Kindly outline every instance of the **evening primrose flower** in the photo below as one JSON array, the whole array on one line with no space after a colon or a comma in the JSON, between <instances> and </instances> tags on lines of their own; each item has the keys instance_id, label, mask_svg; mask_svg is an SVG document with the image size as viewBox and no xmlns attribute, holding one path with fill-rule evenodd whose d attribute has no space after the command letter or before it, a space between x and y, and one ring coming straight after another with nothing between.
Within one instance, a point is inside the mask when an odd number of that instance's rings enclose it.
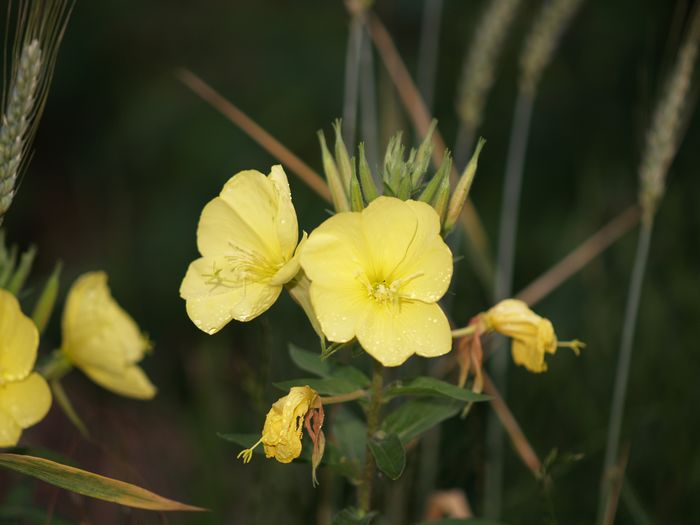
<instances>
[{"instance_id":1,"label":"evening primrose flower","mask_svg":"<svg viewBox=\"0 0 700 525\"><path fill-rule=\"evenodd\" d=\"M39 339L38 332L33 322L21 312L17 299L7 291L0 289L0 447L8 447L16 445L23 430L37 423L45 417L51 405L51 395L48 385L42 376L32 371L36 358Z\"/></svg>"},{"instance_id":2,"label":"evening primrose flower","mask_svg":"<svg viewBox=\"0 0 700 525\"><path fill-rule=\"evenodd\" d=\"M327 220L311 233L301 255L301 265L311 282L310 291L311 300L320 325L328 340L342 344L356 338L366 351L385 366L399 366L414 353L426 357L436 357L451 350L451 334L447 318L437 303L447 290L453 271L452 254L440 235L440 219L433 208L426 203L381 196L375 199L363 211L338 213Z\"/></svg>"},{"instance_id":3,"label":"evening primrose flower","mask_svg":"<svg viewBox=\"0 0 700 525\"><path fill-rule=\"evenodd\" d=\"M233 176L224 186L220 194L206 205L201 214L197 234L197 244L202 257L191 263L181 285L180 294L186 301L187 314L197 327L209 334L214 334L233 319L248 322L265 311L276 301L284 285L295 277L299 270L298 224L286 175L282 167L276 164L268 176L254 170L242 171Z\"/></svg>"},{"instance_id":4,"label":"evening primrose flower","mask_svg":"<svg viewBox=\"0 0 700 525\"><path fill-rule=\"evenodd\" d=\"M533 372L543 372L548 369L544 358L547 353L554 354L559 346L567 346L578 352L583 345L580 341L564 342L558 342L552 324L548 319L541 317L531 310L524 301L514 299L507 299L500 302L482 315L482 319L486 330L492 330L500 333L512 339L511 351L514 362Z\"/></svg>"},{"instance_id":5,"label":"evening primrose flower","mask_svg":"<svg viewBox=\"0 0 700 525\"><path fill-rule=\"evenodd\" d=\"M107 275L103 272L91 272L79 277L69 291L64 310L62 322L63 339L61 349L70 362L82 370L88 377L101 386L118 394L139 399L150 399L155 395L156 389L138 365L151 346L147 338L143 335L135 322L116 302L112 297L107 283Z\"/></svg>"},{"instance_id":6,"label":"evening primrose flower","mask_svg":"<svg viewBox=\"0 0 700 525\"><path fill-rule=\"evenodd\" d=\"M320 397L317 392L308 386L291 387L289 394L278 399L267 414L260 440L250 448L242 451L237 456L247 463L251 460L254 449L262 442L266 458L273 458L282 463L289 463L300 456L302 448L302 432L305 425L314 445L312 456L313 476L314 484L317 484L315 471L322 458L325 445L325 439L322 429L324 415Z\"/></svg>"}]
</instances>

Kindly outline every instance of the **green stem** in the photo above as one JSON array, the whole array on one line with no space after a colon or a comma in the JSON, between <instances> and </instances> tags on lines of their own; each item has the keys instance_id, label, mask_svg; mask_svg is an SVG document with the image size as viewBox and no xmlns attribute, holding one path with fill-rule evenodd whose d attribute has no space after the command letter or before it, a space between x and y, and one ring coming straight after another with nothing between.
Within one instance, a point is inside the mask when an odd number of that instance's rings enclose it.
<instances>
[{"instance_id":1,"label":"green stem","mask_svg":"<svg viewBox=\"0 0 700 525\"><path fill-rule=\"evenodd\" d=\"M369 441L373 438L379 427L380 419L380 413L382 401L383 367L379 362L375 360L374 364L370 396L370 402L366 412L367 418L367 445L365 453L365 461L360 482L357 493L358 503L358 507L365 512L369 512L371 508L371 500L372 486L376 468L375 462L369 446Z\"/></svg>"},{"instance_id":2,"label":"green stem","mask_svg":"<svg viewBox=\"0 0 700 525\"><path fill-rule=\"evenodd\" d=\"M333 396L321 397L321 401L323 405L337 404L356 400L367 396L367 390L359 389L348 393L340 395Z\"/></svg>"},{"instance_id":3,"label":"green stem","mask_svg":"<svg viewBox=\"0 0 700 525\"><path fill-rule=\"evenodd\" d=\"M476 326L474 325L468 325L468 326L452 330L451 335L452 333L452 338L459 338L464 336L473 334L476 330Z\"/></svg>"},{"instance_id":4,"label":"green stem","mask_svg":"<svg viewBox=\"0 0 700 525\"><path fill-rule=\"evenodd\" d=\"M54 351L48 360L43 363L38 369L38 371L46 380L50 382L59 380L73 369L73 365L62 351L60 349Z\"/></svg>"},{"instance_id":5,"label":"green stem","mask_svg":"<svg viewBox=\"0 0 700 525\"><path fill-rule=\"evenodd\" d=\"M637 318L645 269L648 256L653 226L653 218L642 222L628 294L620 349L609 422L602 483L599 504L598 520L600 524L604 518L610 497L612 488L615 483L616 466L619 453L619 446L629 372Z\"/></svg>"}]
</instances>

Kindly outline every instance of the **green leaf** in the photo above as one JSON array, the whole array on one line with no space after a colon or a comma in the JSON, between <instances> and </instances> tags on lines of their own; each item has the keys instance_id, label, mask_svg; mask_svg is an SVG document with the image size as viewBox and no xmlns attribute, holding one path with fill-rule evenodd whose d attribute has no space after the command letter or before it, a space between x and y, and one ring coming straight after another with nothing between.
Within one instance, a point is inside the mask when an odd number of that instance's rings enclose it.
<instances>
[{"instance_id":1,"label":"green leaf","mask_svg":"<svg viewBox=\"0 0 700 525\"><path fill-rule=\"evenodd\" d=\"M420 523L416 523L416 525L505 525L502 521L484 520L480 518L445 518L440 520L434 521L421 521Z\"/></svg>"},{"instance_id":2,"label":"green leaf","mask_svg":"<svg viewBox=\"0 0 700 525\"><path fill-rule=\"evenodd\" d=\"M369 441L369 447L375 459L377 467L391 479L396 480L402 475L406 462L405 448L397 434L393 433L380 437L382 438L375 437Z\"/></svg>"},{"instance_id":3,"label":"green leaf","mask_svg":"<svg viewBox=\"0 0 700 525\"><path fill-rule=\"evenodd\" d=\"M234 433L217 433L217 436L225 440L239 445L245 448L249 448L253 446L260 438L260 434Z\"/></svg>"},{"instance_id":4,"label":"green leaf","mask_svg":"<svg viewBox=\"0 0 700 525\"><path fill-rule=\"evenodd\" d=\"M376 515L376 512L365 513L359 509L352 507L348 507L339 512L333 519L332 525L369 525Z\"/></svg>"},{"instance_id":5,"label":"green leaf","mask_svg":"<svg viewBox=\"0 0 700 525\"><path fill-rule=\"evenodd\" d=\"M385 398L403 395L438 396L468 402L487 401L491 399L490 396L475 393L469 390L461 388L455 385L435 378L422 376L410 380L404 383L398 382L393 385L388 387L384 394Z\"/></svg>"},{"instance_id":6,"label":"green leaf","mask_svg":"<svg viewBox=\"0 0 700 525\"><path fill-rule=\"evenodd\" d=\"M304 350L294 345L290 344L289 349L291 359L299 368L303 370L319 376L325 379L330 379L334 378L347 380L356 384L356 389L367 387L370 382L369 378L361 371L354 367L347 365L335 365L331 361L322 358L320 354Z\"/></svg>"},{"instance_id":7,"label":"green leaf","mask_svg":"<svg viewBox=\"0 0 700 525\"><path fill-rule=\"evenodd\" d=\"M359 389L358 385L350 381L338 378L327 378L322 379L312 378L301 378L273 383L273 386L283 391L287 391L291 388L297 386L308 386L320 394L330 396L341 395L353 392Z\"/></svg>"},{"instance_id":8,"label":"green leaf","mask_svg":"<svg viewBox=\"0 0 700 525\"><path fill-rule=\"evenodd\" d=\"M398 435L404 445L419 435L445 420L457 414L463 406L462 402L432 399L409 400L387 416L382 423L382 430L387 434L394 433Z\"/></svg>"},{"instance_id":9,"label":"green leaf","mask_svg":"<svg viewBox=\"0 0 700 525\"><path fill-rule=\"evenodd\" d=\"M66 416L85 438L90 439L89 431L72 404L59 380L53 380L49 382L54 398L63 411Z\"/></svg>"},{"instance_id":10,"label":"green leaf","mask_svg":"<svg viewBox=\"0 0 700 525\"><path fill-rule=\"evenodd\" d=\"M188 505L162 497L141 487L48 460L38 457L7 453L0 453L0 466L30 476L75 493L110 502L116 503L124 506L149 510L168 511L202 511L207 510L197 507Z\"/></svg>"}]
</instances>

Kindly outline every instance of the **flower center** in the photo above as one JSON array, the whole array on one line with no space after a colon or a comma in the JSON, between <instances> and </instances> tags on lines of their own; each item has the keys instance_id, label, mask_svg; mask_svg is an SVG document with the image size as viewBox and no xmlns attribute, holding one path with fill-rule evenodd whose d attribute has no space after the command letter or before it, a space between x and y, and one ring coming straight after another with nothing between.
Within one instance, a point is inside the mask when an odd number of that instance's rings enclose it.
<instances>
[{"instance_id":1,"label":"flower center","mask_svg":"<svg viewBox=\"0 0 700 525\"><path fill-rule=\"evenodd\" d=\"M373 283L368 288L368 290L370 297L379 303L389 305L398 305L401 298L399 292L401 283L399 279L390 283L383 281Z\"/></svg>"},{"instance_id":2,"label":"flower center","mask_svg":"<svg viewBox=\"0 0 700 525\"><path fill-rule=\"evenodd\" d=\"M233 252L225 257L226 264L221 266L213 264L211 273L202 274L205 279L206 284L211 285L213 290L221 286L230 288L234 288L245 285L246 282L263 282L269 280L283 264L273 265L262 255L258 252L232 246Z\"/></svg>"}]
</instances>

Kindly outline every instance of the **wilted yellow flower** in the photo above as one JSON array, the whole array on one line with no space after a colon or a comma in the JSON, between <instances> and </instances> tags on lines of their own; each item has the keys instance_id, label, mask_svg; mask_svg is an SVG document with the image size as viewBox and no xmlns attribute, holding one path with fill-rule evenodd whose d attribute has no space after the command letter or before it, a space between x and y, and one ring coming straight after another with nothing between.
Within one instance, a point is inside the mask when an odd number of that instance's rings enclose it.
<instances>
[{"instance_id":1,"label":"wilted yellow flower","mask_svg":"<svg viewBox=\"0 0 700 525\"><path fill-rule=\"evenodd\" d=\"M118 394L141 399L150 399L155 395L156 389L138 364L150 348L150 342L140 331L136 323L116 302L112 297L107 282L107 275L103 272L92 272L83 275L75 281L68 294L62 320L63 339L61 349L71 363L78 367L95 382L101 386Z\"/></svg>"},{"instance_id":2,"label":"wilted yellow flower","mask_svg":"<svg viewBox=\"0 0 700 525\"><path fill-rule=\"evenodd\" d=\"M453 271L452 254L440 236L440 220L434 209L426 203L379 196L361 212L339 213L327 220L311 233L301 256L301 264L311 283L310 290L311 300L322 329L329 341L344 343L356 337L366 351L385 366L398 366L414 353L426 357L443 355L451 350L451 333L445 314L436 303L447 291Z\"/></svg>"},{"instance_id":3,"label":"wilted yellow flower","mask_svg":"<svg viewBox=\"0 0 700 525\"><path fill-rule=\"evenodd\" d=\"M37 373L32 372L36 358L39 339L38 332L33 322L21 312L17 299L7 291L0 289L0 447L14 446L19 440L22 430L35 424L45 417L51 405L51 394L47 384L43 377Z\"/></svg>"},{"instance_id":4,"label":"wilted yellow flower","mask_svg":"<svg viewBox=\"0 0 700 525\"><path fill-rule=\"evenodd\" d=\"M314 409L321 410L320 399L316 391L307 386L291 388L289 394L278 399L272 406L266 417L261 439L252 447L241 452L238 457L243 459L246 463L250 461L253 449L262 443L267 458L273 458L282 463L289 463L301 454L302 447L301 440L304 423L310 410ZM319 433L322 422L322 417L315 433Z\"/></svg>"},{"instance_id":5,"label":"wilted yellow flower","mask_svg":"<svg viewBox=\"0 0 700 525\"><path fill-rule=\"evenodd\" d=\"M507 299L502 301L483 314L482 319L488 329L498 332L512 339L511 353L515 363L523 366L533 372L543 372L547 370L545 359L545 353L555 354L557 347L557 339L552 324L548 319L541 317L531 310L525 302L515 299Z\"/></svg>"},{"instance_id":6,"label":"wilted yellow flower","mask_svg":"<svg viewBox=\"0 0 700 525\"><path fill-rule=\"evenodd\" d=\"M299 270L298 251L298 225L286 175L282 167L276 164L267 177L256 170L242 171L233 176L224 186L220 194L206 205L201 214L197 234L197 244L202 257L191 263L181 285L180 294L186 301L187 313L197 327L209 334L214 334L233 319L240 321L249 321L264 312L276 301L284 284L293 279Z\"/></svg>"}]
</instances>

